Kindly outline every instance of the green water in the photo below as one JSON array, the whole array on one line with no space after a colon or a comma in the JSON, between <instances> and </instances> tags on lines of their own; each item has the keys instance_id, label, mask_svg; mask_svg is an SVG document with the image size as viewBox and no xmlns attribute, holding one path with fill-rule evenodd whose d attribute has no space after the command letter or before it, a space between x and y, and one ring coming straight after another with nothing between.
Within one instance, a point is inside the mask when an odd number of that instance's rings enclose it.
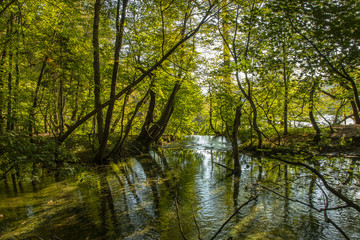
<instances>
[{"instance_id":1,"label":"green water","mask_svg":"<svg viewBox=\"0 0 360 240\"><path fill-rule=\"evenodd\" d=\"M171 239L183 239L179 227L178 213L183 232L188 239L210 239L235 210L252 196L258 195L258 199L249 203L224 227L216 239L343 239L342 235L331 225L324 221L324 215L303 205L276 195L260 187L259 184L272 189L288 198L300 200L319 208L324 207L324 198L319 186L311 187L313 177L311 173L300 167L285 166L269 159L241 156L242 172L239 178L232 176L229 171L214 163L231 164L231 147L224 139L207 136L191 136L182 141L176 142L153 151L149 154L101 167L93 168L74 166L70 175L66 170L58 178L43 170L39 170L41 176L35 181L28 181L22 177L10 178L0 183L0 239ZM360 204L359 162L353 158L319 158L317 164L322 173L329 176L329 180L347 196ZM360 214L353 209L342 209L328 212L329 217L343 229L351 239L360 239ZM329 194L330 206L342 204L337 199ZM352 174L349 175L348 167L352 165ZM345 180L349 181L341 185L335 185Z\"/></svg>"}]
</instances>

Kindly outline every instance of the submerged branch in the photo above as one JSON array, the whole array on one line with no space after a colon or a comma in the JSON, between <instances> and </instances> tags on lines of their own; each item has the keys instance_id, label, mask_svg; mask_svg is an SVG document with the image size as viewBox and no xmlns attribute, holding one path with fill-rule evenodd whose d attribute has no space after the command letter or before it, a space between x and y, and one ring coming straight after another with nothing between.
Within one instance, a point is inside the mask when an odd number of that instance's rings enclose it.
<instances>
[{"instance_id":1,"label":"submerged branch","mask_svg":"<svg viewBox=\"0 0 360 240\"><path fill-rule=\"evenodd\" d=\"M226 168L227 170L234 171L234 169L230 168L225 165L215 162L214 162L216 165Z\"/></svg>"},{"instance_id":2,"label":"submerged branch","mask_svg":"<svg viewBox=\"0 0 360 240\"><path fill-rule=\"evenodd\" d=\"M187 240L188 239L183 231L181 221L179 209L177 195L177 189L175 192L175 203L177 215L178 223L181 234L184 240Z\"/></svg>"},{"instance_id":3,"label":"submerged branch","mask_svg":"<svg viewBox=\"0 0 360 240\"><path fill-rule=\"evenodd\" d=\"M319 212L321 211L310 204L308 204L304 202L294 199L287 197L277 192L272 189L266 187L260 184L259 185L260 187L273 193L278 196L290 201L292 201L298 203L299 203L308 207Z\"/></svg>"},{"instance_id":4,"label":"submerged branch","mask_svg":"<svg viewBox=\"0 0 360 240\"><path fill-rule=\"evenodd\" d=\"M211 240L215 239L216 237L222 230L231 219L238 213L241 209L242 208L247 205L252 201L257 199L259 197L257 196L253 197L252 196L249 200L244 203L229 217L222 225L218 230L210 239Z\"/></svg>"},{"instance_id":5,"label":"submerged branch","mask_svg":"<svg viewBox=\"0 0 360 240\"><path fill-rule=\"evenodd\" d=\"M328 208L328 197L324 191L319 185L320 184L316 183L324 195L325 197L325 208L323 208L319 209L310 204L294 199L284 196L281 194L275 191L260 184L259 185L260 187L273 193L276 195L293 202L299 203L308 207L318 212L324 212L324 216L325 222L332 224L343 236L344 238L349 240L350 239L344 231L333 221L328 217L327 212L329 210L334 210L341 209L349 207L348 205L344 206L340 206L332 208Z\"/></svg>"},{"instance_id":6,"label":"submerged branch","mask_svg":"<svg viewBox=\"0 0 360 240\"><path fill-rule=\"evenodd\" d=\"M324 197L325 195L325 202L324 217L325 221L331 224L342 234L345 239L350 240L350 239L344 231L334 222L329 218L327 214L328 204L328 197L324 190L321 187L318 183L316 183L318 187L319 187L323 194Z\"/></svg>"},{"instance_id":7,"label":"submerged branch","mask_svg":"<svg viewBox=\"0 0 360 240\"><path fill-rule=\"evenodd\" d=\"M325 178L319 171L312 167L308 165L301 162L294 162L279 158L279 157L272 156L272 158L273 158L282 162L292 165L302 166L306 168L316 175L322 182L326 189L332 193L347 204L348 206L353 208L360 212L360 206L341 193L341 192L329 185Z\"/></svg>"},{"instance_id":8,"label":"submerged branch","mask_svg":"<svg viewBox=\"0 0 360 240\"><path fill-rule=\"evenodd\" d=\"M194 222L196 226L198 234L198 239L201 240L202 240L201 236L200 229L195 216L193 204L192 206L192 212L194 220Z\"/></svg>"}]
</instances>

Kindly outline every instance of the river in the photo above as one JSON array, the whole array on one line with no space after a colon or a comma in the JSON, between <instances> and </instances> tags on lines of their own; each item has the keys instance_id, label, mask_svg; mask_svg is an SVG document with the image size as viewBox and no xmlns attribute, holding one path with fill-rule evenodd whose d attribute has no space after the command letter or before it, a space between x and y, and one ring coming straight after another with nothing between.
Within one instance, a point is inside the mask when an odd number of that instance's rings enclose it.
<instances>
[{"instance_id":1,"label":"river","mask_svg":"<svg viewBox=\"0 0 360 240\"><path fill-rule=\"evenodd\" d=\"M271 159L241 155L241 164L242 168L240 177L235 177L225 168L217 164L232 166L231 144L223 138L210 136L188 136L183 140L162 146L148 154L99 167L73 166L64 166L59 178L41 168L35 176L22 176L20 181L10 178L0 183L0 239L168 239L172 240L183 239L182 233L189 239L211 239L223 224L238 208L252 197L257 196L257 200L250 201L225 225L215 239L343 239L342 235L330 224L324 221L324 213L316 211L294 200L300 201L318 208L323 208L325 201L320 182L308 171L300 167L287 166ZM336 187L343 188L343 193L360 203L359 164L357 159L340 157L328 159L324 157L316 160L323 174L338 180L349 179L345 184ZM351 239L360 239L360 214L355 210L347 208L328 212L328 216L345 231ZM342 205L336 198L328 194L331 206Z\"/></svg>"}]
</instances>

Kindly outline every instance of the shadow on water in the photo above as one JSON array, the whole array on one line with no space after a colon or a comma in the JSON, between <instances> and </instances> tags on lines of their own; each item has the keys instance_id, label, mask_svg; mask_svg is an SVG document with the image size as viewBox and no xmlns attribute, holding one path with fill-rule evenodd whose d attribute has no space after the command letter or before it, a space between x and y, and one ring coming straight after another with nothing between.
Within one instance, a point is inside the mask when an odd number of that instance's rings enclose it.
<instances>
[{"instance_id":1,"label":"shadow on water","mask_svg":"<svg viewBox=\"0 0 360 240\"><path fill-rule=\"evenodd\" d=\"M110 165L91 169L74 169L74 174L54 176L44 171L35 179L26 180L26 176L14 174L0 183L0 224L1 234L0 239L30 239L31 236L46 239L183 239L179 227L179 218L184 233L188 239L211 239L214 234L236 209L254 195L260 196L241 209L224 227L215 239L343 239L338 231L325 221L322 214L291 200L296 199L320 209L324 203L323 195L318 186L319 180L309 172L301 168L283 164L266 158L253 158L245 155L241 156L241 174L236 176L218 164L227 165L231 168L231 145L224 139L207 136L192 136L182 141L173 143L141 156L111 163ZM343 187L343 193L356 198L359 194L359 162L355 159L342 158L334 159L319 158L311 164L327 176L336 176L337 181L332 183ZM342 227L352 239L360 239L360 215L348 209L334 210L327 214ZM336 198L328 196L335 207L338 203ZM280 195L270 192L259 186L265 186Z\"/></svg>"}]
</instances>

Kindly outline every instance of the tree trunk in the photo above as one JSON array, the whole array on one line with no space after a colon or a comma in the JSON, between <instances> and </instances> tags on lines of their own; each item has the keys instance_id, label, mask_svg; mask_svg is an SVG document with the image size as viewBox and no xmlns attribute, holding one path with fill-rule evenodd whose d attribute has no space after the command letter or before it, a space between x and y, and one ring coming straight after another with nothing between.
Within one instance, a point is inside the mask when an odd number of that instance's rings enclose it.
<instances>
[{"instance_id":1,"label":"tree trunk","mask_svg":"<svg viewBox=\"0 0 360 240\"><path fill-rule=\"evenodd\" d=\"M64 77L62 72L60 75L59 83L59 87L58 104L58 108L59 124L60 136L63 134L64 130L64 109L65 105L64 92Z\"/></svg>"},{"instance_id":2,"label":"tree trunk","mask_svg":"<svg viewBox=\"0 0 360 240\"><path fill-rule=\"evenodd\" d=\"M253 112L253 117L251 123L252 128L254 129L257 134L258 140L258 148L262 148L262 133L257 124L257 108L254 101L252 97L252 90L251 83L248 76L248 69L246 68L244 72L245 74L245 78L247 86L247 92L245 89L242 84L240 80L239 71L240 70L236 69L236 74L235 74L238 86L241 92L246 99L249 103ZM244 59L247 60L248 58L251 34L251 29L250 27L247 37L246 46L244 55ZM234 51L233 56L234 60L237 65L238 63L238 57L239 57ZM233 43L233 47L235 50L235 40Z\"/></svg>"},{"instance_id":3,"label":"tree trunk","mask_svg":"<svg viewBox=\"0 0 360 240\"><path fill-rule=\"evenodd\" d=\"M120 22L120 1L118 1L117 9L116 26L116 37L114 57L114 62L113 69L111 86L110 99L112 100L116 98L116 87L119 67L120 49L121 51L124 29L126 13L126 8L129 0L123 0L121 19ZM95 159L98 163L102 162L106 147L109 135L111 122L112 118L115 101L110 101L106 116L104 130L102 136L102 140L101 140L99 149Z\"/></svg>"},{"instance_id":4,"label":"tree trunk","mask_svg":"<svg viewBox=\"0 0 360 240\"><path fill-rule=\"evenodd\" d=\"M288 81L286 61L287 61L286 54L286 44L284 41L283 46L283 55L284 53L283 62L283 72L284 90L284 102L283 115L283 119L284 135L288 135Z\"/></svg>"},{"instance_id":5,"label":"tree trunk","mask_svg":"<svg viewBox=\"0 0 360 240\"><path fill-rule=\"evenodd\" d=\"M7 115L7 130L10 131L14 130L13 119L13 94L12 87L13 89L12 82L13 79L12 68L13 55L10 51L9 57L9 61L8 80L8 96Z\"/></svg>"},{"instance_id":6,"label":"tree trunk","mask_svg":"<svg viewBox=\"0 0 360 240\"><path fill-rule=\"evenodd\" d=\"M220 132L216 130L213 124L213 119L212 115L213 117L212 112L213 112L212 99L211 88L209 84L209 99L210 103L208 104L210 104L209 113L209 120L210 128L216 135L220 135Z\"/></svg>"},{"instance_id":7,"label":"tree trunk","mask_svg":"<svg viewBox=\"0 0 360 240\"><path fill-rule=\"evenodd\" d=\"M2 133L4 129L4 112L3 114L4 108L3 109L4 99L4 79L3 79L5 71L4 67L6 55L6 51L4 50L3 50L1 55L0 66L0 133Z\"/></svg>"},{"instance_id":8,"label":"tree trunk","mask_svg":"<svg viewBox=\"0 0 360 240\"><path fill-rule=\"evenodd\" d=\"M360 110L360 102L358 90L355 82L354 79L347 75L348 77L348 81L350 82L354 95L354 100L356 104L357 108L357 110L356 115L354 115L356 123L359 124L360 124L359 112Z\"/></svg>"},{"instance_id":9,"label":"tree trunk","mask_svg":"<svg viewBox=\"0 0 360 240\"><path fill-rule=\"evenodd\" d=\"M15 83L13 97L14 106L13 117L13 128L15 129L16 124L18 119L18 113L17 113L19 109L18 98L19 89L20 79L20 75L19 58L19 54L17 51L16 55L15 72Z\"/></svg>"},{"instance_id":10,"label":"tree trunk","mask_svg":"<svg viewBox=\"0 0 360 240\"><path fill-rule=\"evenodd\" d=\"M231 139L232 145L233 154L234 166L234 174L236 175L240 175L241 171L240 161L239 157L238 140L238 129L240 125L241 121L241 106L237 106L234 121L232 135Z\"/></svg>"},{"instance_id":11,"label":"tree trunk","mask_svg":"<svg viewBox=\"0 0 360 240\"><path fill-rule=\"evenodd\" d=\"M154 92L150 89L150 101L146 117L144 122L140 133L136 139L135 142L138 143L142 143L140 144L135 144L138 145L144 145L144 143L152 141L151 140L151 136L149 135L149 131L151 124L152 122L153 124L153 116L155 108L156 102L155 104L156 97Z\"/></svg>"},{"instance_id":12,"label":"tree trunk","mask_svg":"<svg viewBox=\"0 0 360 240\"><path fill-rule=\"evenodd\" d=\"M99 36L99 30L100 16L101 4L101 0L96 0L95 5L94 13L93 36L93 53L94 59L93 63L94 77L94 94L95 108L98 108L101 104L101 86L100 63L100 59ZM103 111L101 110L97 113L96 117L97 121L97 137L99 142L101 142L102 138L103 128Z\"/></svg>"},{"instance_id":13,"label":"tree trunk","mask_svg":"<svg viewBox=\"0 0 360 240\"><path fill-rule=\"evenodd\" d=\"M140 134L139 134L134 143L135 149L137 151L143 152L149 150L151 144L158 141L164 132L166 128L174 108L175 97L181 86L181 83L177 82L174 87L165 107L162 112L161 116L158 121L151 125L153 121L153 113L155 106L155 95L151 95L151 99L148 112Z\"/></svg>"},{"instance_id":14,"label":"tree trunk","mask_svg":"<svg viewBox=\"0 0 360 240\"><path fill-rule=\"evenodd\" d=\"M327 56L323 54L315 43L306 36L294 25L292 21L290 21L292 28L309 43L310 43L318 54L323 58L330 69L337 75L349 83L350 83L351 87L347 86L340 81L340 85L344 87L344 88L348 90L350 89L353 91L354 97L353 101L355 101L355 105L352 105L354 114L355 122L360 125L359 113L358 113L360 109L360 100L358 90L355 82L353 78L349 75L345 69L345 68L342 63L340 64L341 68L341 70L336 67L330 60ZM355 108L356 105L356 109Z\"/></svg>"},{"instance_id":15,"label":"tree trunk","mask_svg":"<svg viewBox=\"0 0 360 240\"><path fill-rule=\"evenodd\" d=\"M360 124L360 119L358 109L356 103L354 99L351 99L350 102L352 108L354 119L356 124Z\"/></svg>"},{"instance_id":16,"label":"tree trunk","mask_svg":"<svg viewBox=\"0 0 360 240\"><path fill-rule=\"evenodd\" d=\"M320 141L321 135L321 131L316 121L313 113L314 103L314 96L316 85L316 83L314 83L311 88L310 91L309 109L309 116L311 123L313 127L316 132L316 133L313 139L314 142L317 143Z\"/></svg>"},{"instance_id":17,"label":"tree trunk","mask_svg":"<svg viewBox=\"0 0 360 240\"><path fill-rule=\"evenodd\" d=\"M47 55L43 61L42 67L40 72L36 86L32 107L31 107L29 115L29 124L28 129L30 137L31 136L33 132L33 129L35 125L35 110L37 106L38 102L38 97L40 89L41 84L43 79L47 61L48 60L48 56Z\"/></svg>"},{"instance_id":18,"label":"tree trunk","mask_svg":"<svg viewBox=\"0 0 360 240\"><path fill-rule=\"evenodd\" d=\"M120 137L114 148L108 156L110 156L115 153L119 155L122 155L123 148L125 141L127 138L130 132L132 125L137 113L144 102L146 102L148 97L151 90L151 88L145 95L137 104L133 113L132 116L127 123L124 131L124 135Z\"/></svg>"},{"instance_id":19,"label":"tree trunk","mask_svg":"<svg viewBox=\"0 0 360 240\"><path fill-rule=\"evenodd\" d=\"M28 122L29 120L28 131L30 136L31 136L33 132L33 128L35 127L36 118L35 120L35 109L37 108L38 102L39 93L41 84L44 77L45 71L47 64L48 59L49 59L48 55L46 55L43 60L42 65L38 79L36 86L32 107L30 108L29 117ZM55 30L52 37L51 47L52 46L53 46L55 42L56 32Z\"/></svg>"}]
</instances>

